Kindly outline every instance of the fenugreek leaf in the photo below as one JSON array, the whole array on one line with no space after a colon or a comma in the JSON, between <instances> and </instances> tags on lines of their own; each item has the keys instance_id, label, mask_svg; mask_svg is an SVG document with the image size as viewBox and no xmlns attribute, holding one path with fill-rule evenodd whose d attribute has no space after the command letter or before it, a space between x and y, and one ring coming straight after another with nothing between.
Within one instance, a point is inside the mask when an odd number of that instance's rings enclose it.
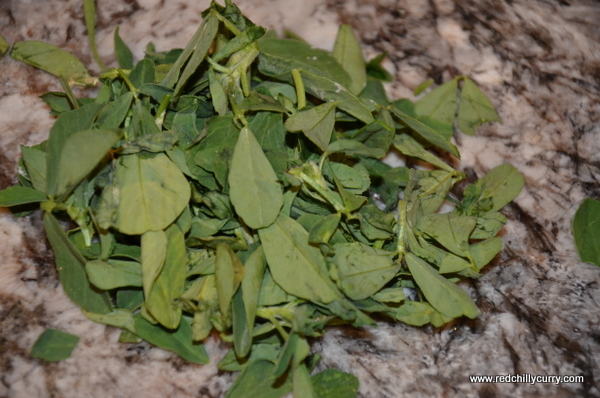
<instances>
[{"instance_id":1,"label":"fenugreek leaf","mask_svg":"<svg viewBox=\"0 0 600 398\"><path fill-rule=\"evenodd\" d=\"M186 273L187 269L186 264L186 248L183 234L177 225L172 225L166 230L167 242L167 248L165 262L160 273L150 288L149 293L145 298L145 307L155 320L168 329L177 329L180 323L182 310L177 304L175 300L179 298L183 293Z\"/></svg>"},{"instance_id":2,"label":"fenugreek leaf","mask_svg":"<svg viewBox=\"0 0 600 398\"><path fill-rule=\"evenodd\" d=\"M10 54L12 58L64 79L70 83L87 84L92 83L92 79L84 65L72 54L53 45L39 41L23 41L14 43Z\"/></svg>"},{"instance_id":3,"label":"fenugreek leaf","mask_svg":"<svg viewBox=\"0 0 600 398\"><path fill-rule=\"evenodd\" d=\"M501 122L501 118L487 97L475 84L472 80L465 77L464 76L460 93L460 101L458 109L457 123L459 128L465 133L471 135L475 135L475 128L484 123L489 122Z\"/></svg>"},{"instance_id":4,"label":"fenugreek leaf","mask_svg":"<svg viewBox=\"0 0 600 398\"><path fill-rule=\"evenodd\" d=\"M40 202L46 200L47 198L46 194L43 193L31 188L20 186L13 186L0 191L0 207L9 207L27 204Z\"/></svg>"},{"instance_id":5,"label":"fenugreek leaf","mask_svg":"<svg viewBox=\"0 0 600 398\"><path fill-rule=\"evenodd\" d=\"M308 243L308 233L302 226L292 219L281 214L271 226L259 230L259 234L270 272L277 284L288 293L305 299L321 303L328 303L340 296L337 290L328 277L325 261L319 250Z\"/></svg>"},{"instance_id":6,"label":"fenugreek leaf","mask_svg":"<svg viewBox=\"0 0 600 398\"><path fill-rule=\"evenodd\" d=\"M334 276L341 291L348 297L353 300L360 300L365 299L373 295L380 290L396 275L402 264L393 261L392 258L393 253L378 250L359 242L334 244L335 255L332 260L332 265L334 268Z\"/></svg>"},{"instance_id":7,"label":"fenugreek leaf","mask_svg":"<svg viewBox=\"0 0 600 398\"><path fill-rule=\"evenodd\" d=\"M257 229L271 225L275 220L283 204L283 198L282 189L277 177L270 163L249 128L242 128L234 150L228 179L230 188L230 199L236 211L249 227Z\"/></svg>"},{"instance_id":8,"label":"fenugreek leaf","mask_svg":"<svg viewBox=\"0 0 600 398\"><path fill-rule=\"evenodd\" d=\"M139 263L131 261L111 260L106 261L98 260L94 260L86 263L85 267L87 275L91 283L98 288L104 290L110 290L127 286L142 287L142 278L141 267Z\"/></svg>"},{"instance_id":9,"label":"fenugreek leaf","mask_svg":"<svg viewBox=\"0 0 600 398\"><path fill-rule=\"evenodd\" d=\"M197 344L192 342L192 329L187 319L183 319L176 330L171 331L163 328L158 325L152 325L139 314L134 315L135 334L152 344L158 347L174 352L184 359L190 362L200 364L205 364L209 362L209 358L202 344Z\"/></svg>"},{"instance_id":10,"label":"fenugreek leaf","mask_svg":"<svg viewBox=\"0 0 600 398\"><path fill-rule=\"evenodd\" d=\"M313 142L321 149L325 150L330 142L335 120L335 109L338 102L328 102L293 115L286 120L285 126L288 131L293 132L301 131Z\"/></svg>"},{"instance_id":11,"label":"fenugreek leaf","mask_svg":"<svg viewBox=\"0 0 600 398\"><path fill-rule=\"evenodd\" d=\"M142 157L135 154L122 156L119 160L116 169L116 185L106 187L102 195L100 206L98 210L98 218L102 227L106 229L112 226L121 232L132 235L140 235L148 231L157 231L168 227L180 214L187 205L191 194L190 187L187 181L179 169L163 154L158 154L152 157Z\"/></svg>"},{"instance_id":12,"label":"fenugreek leaf","mask_svg":"<svg viewBox=\"0 0 600 398\"><path fill-rule=\"evenodd\" d=\"M418 286L427 300L433 307L444 315L451 318L456 318L464 315L472 319L478 315L478 309L467 293L443 277L433 268L423 260L411 253L406 253L405 259L409 269Z\"/></svg>"},{"instance_id":13,"label":"fenugreek leaf","mask_svg":"<svg viewBox=\"0 0 600 398\"><path fill-rule=\"evenodd\" d=\"M131 69L133 66L133 55L131 51L123 41L119 34L119 29L118 25L115 29L113 38L114 42L115 54L120 68L125 69Z\"/></svg>"},{"instance_id":14,"label":"fenugreek leaf","mask_svg":"<svg viewBox=\"0 0 600 398\"><path fill-rule=\"evenodd\" d=\"M44 214L44 224L46 235L54 252L59 276L63 289L69 298L76 304L84 310L94 313L103 314L112 311L112 306L108 294L92 286L88 280L85 270L85 266L86 260L78 251L65 234L57 219L50 213Z\"/></svg>"},{"instance_id":15,"label":"fenugreek leaf","mask_svg":"<svg viewBox=\"0 0 600 398\"><path fill-rule=\"evenodd\" d=\"M358 95L365 87L367 78L366 65L359 42L351 26L345 24L340 26L333 49L332 55L349 75L352 82L348 87L351 92Z\"/></svg>"},{"instance_id":16,"label":"fenugreek leaf","mask_svg":"<svg viewBox=\"0 0 600 398\"><path fill-rule=\"evenodd\" d=\"M31 357L45 360L51 362L60 361L69 358L72 352L79 341L79 337L75 335L67 333L51 328L45 330L38 338L31 349L30 353Z\"/></svg>"},{"instance_id":17,"label":"fenugreek leaf","mask_svg":"<svg viewBox=\"0 0 600 398\"><path fill-rule=\"evenodd\" d=\"M600 266L600 201L590 198L586 198L580 205L576 212L572 223L573 227L573 233L576 246L582 261Z\"/></svg>"}]
</instances>

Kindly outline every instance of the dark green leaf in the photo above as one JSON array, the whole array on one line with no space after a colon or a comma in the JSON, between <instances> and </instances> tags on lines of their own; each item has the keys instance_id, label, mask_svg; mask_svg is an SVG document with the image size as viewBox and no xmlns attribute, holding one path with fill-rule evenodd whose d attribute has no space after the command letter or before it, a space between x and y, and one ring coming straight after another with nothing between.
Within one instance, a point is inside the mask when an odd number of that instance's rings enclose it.
<instances>
[{"instance_id":1,"label":"dark green leaf","mask_svg":"<svg viewBox=\"0 0 600 398\"><path fill-rule=\"evenodd\" d=\"M586 198L580 205L575 214L573 221L573 233L576 246L580 256L581 260L590 263L600 266L600 201L590 198Z\"/></svg>"},{"instance_id":2,"label":"dark green leaf","mask_svg":"<svg viewBox=\"0 0 600 398\"><path fill-rule=\"evenodd\" d=\"M13 186L0 191L0 207L9 207L16 206L24 204L35 203L43 201L47 199L45 194L34 189L20 186Z\"/></svg>"},{"instance_id":3,"label":"dark green leaf","mask_svg":"<svg viewBox=\"0 0 600 398\"><path fill-rule=\"evenodd\" d=\"M79 341L79 337L68 333L53 329L46 329L38 338L31 349L30 354L33 358L39 358L49 362L60 361L69 358L73 350Z\"/></svg>"},{"instance_id":4,"label":"dark green leaf","mask_svg":"<svg viewBox=\"0 0 600 398\"><path fill-rule=\"evenodd\" d=\"M311 377L311 381L315 392L318 398L354 398L358 395L359 381L354 375L333 369L327 369Z\"/></svg>"},{"instance_id":5,"label":"dark green leaf","mask_svg":"<svg viewBox=\"0 0 600 398\"><path fill-rule=\"evenodd\" d=\"M172 331L167 330L158 325L153 325L144 319L140 314L134 315L135 325L135 334L152 344L158 347L174 352L184 359L190 362L200 364L205 364L209 362L209 358L202 344L196 344L192 342L192 330L190 325L187 320L183 319L176 330Z\"/></svg>"},{"instance_id":6,"label":"dark green leaf","mask_svg":"<svg viewBox=\"0 0 600 398\"><path fill-rule=\"evenodd\" d=\"M102 314L110 312L112 308L109 297L107 294L94 288L89 282L85 270L85 265L86 261L70 241L62 229L58 221L53 215L46 213L44 216L44 225L47 237L54 251L57 268L63 289L70 299L84 310L94 313Z\"/></svg>"},{"instance_id":7,"label":"dark green leaf","mask_svg":"<svg viewBox=\"0 0 600 398\"><path fill-rule=\"evenodd\" d=\"M133 55L131 51L123 41L119 34L119 27L117 26L114 32L114 40L115 54L120 68L125 69L131 69L133 66Z\"/></svg>"}]
</instances>

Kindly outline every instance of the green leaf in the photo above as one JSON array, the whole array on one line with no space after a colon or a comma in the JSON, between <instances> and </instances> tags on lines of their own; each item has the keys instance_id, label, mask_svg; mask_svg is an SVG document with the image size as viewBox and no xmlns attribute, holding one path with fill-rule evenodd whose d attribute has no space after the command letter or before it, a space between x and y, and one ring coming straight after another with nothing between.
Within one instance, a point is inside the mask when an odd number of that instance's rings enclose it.
<instances>
[{"instance_id":1,"label":"green leaf","mask_svg":"<svg viewBox=\"0 0 600 398\"><path fill-rule=\"evenodd\" d=\"M334 57L327 52L323 50L315 48L304 42L286 39L270 38L266 36L258 40L259 50L259 70L264 74L268 76L278 77L289 74L295 69L300 70L303 74L307 72L317 76L321 76L333 82L337 82L343 86L349 87L351 83L351 79Z\"/></svg>"},{"instance_id":2,"label":"green leaf","mask_svg":"<svg viewBox=\"0 0 600 398\"><path fill-rule=\"evenodd\" d=\"M484 123L497 121L501 123L501 119L493 106L487 97L475 84L472 80L465 77L464 76L460 94L460 101L458 111L458 127L467 134L471 135L475 135L475 128Z\"/></svg>"},{"instance_id":3,"label":"green leaf","mask_svg":"<svg viewBox=\"0 0 600 398\"><path fill-rule=\"evenodd\" d=\"M316 395L319 398L354 398L358 395L359 381L355 376L351 374L339 371L335 369L327 369L322 372L318 373L310 378Z\"/></svg>"},{"instance_id":4,"label":"green leaf","mask_svg":"<svg viewBox=\"0 0 600 398\"><path fill-rule=\"evenodd\" d=\"M24 204L35 203L43 201L47 199L45 194L34 189L20 186L13 186L0 191L0 207L9 207L16 206Z\"/></svg>"},{"instance_id":5,"label":"green leaf","mask_svg":"<svg viewBox=\"0 0 600 398\"><path fill-rule=\"evenodd\" d=\"M259 230L259 234L270 271L273 278L278 285L288 293L305 299L321 303L328 303L340 296L337 290L327 276L327 271L325 261L319 250L308 243L308 233L302 226L292 219L281 214L271 226Z\"/></svg>"},{"instance_id":6,"label":"green leaf","mask_svg":"<svg viewBox=\"0 0 600 398\"><path fill-rule=\"evenodd\" d=\"M158 347L174 352L187 361L198 364L205 364L209 362L209 358L202 344L196 344L192 342L192 330L190 325L186 319L182 320L177 329L173 331L166 330L158 325L153 325L144 319L140 314L134 315L135 327L135 334L152 344Z\"/></svg>"},{"instance_id":7,"label":"green leaf","mask_svg":"<svg viewBox=\"0 0 600 398\"><path fill-rule=\"evenodd\" d=\"M179 326L181 318L181 307L177 305L176 300L184 293L184 286L187 268L186 263L186 248L183 234L177 225L172 225L166 230L167 244L167 248L165 260L163 267L149 290L149 294L145 298L145 307L155 320L168 329L175 329Z\"/></svg>"},{"instance_id":8,"label":"green leaf","mask_svg":"<svg viewBox=\"0 0 600 398\"><path fill-rule=\"evenodd\" d=\"M194 158L196 164L206 170L214 173L217 180L222 187L227 187L230 165L234 149L239 137L240 131L233 122L233 116L217 116L212 118L207 122L206 129L207 136L202 139L198 145Z\"/></svg>"},{"instance_id":9,"label":"green leaf","mask_svg":"<svg viewBox=\"0 0 600 398\"><path fill-rule=\"evenodd\" d=\"M418 116L429 116L442 122L451 125L453 124L456 112L456 104L458 96L458 79L452 79L452 80L441 85L430 92L421 99L415 103L415 111Z\"/></svg>"},{"instance_id":10,"label":"green leaf","mask_svg":"<svg viewBox=\"0 0 600 398\"><path fill-rule=\"evenodd\" d=\"M576 212L572 223L575 242L578 252L582 261L594 264L600 267L600 201L590 198L586 198L580 205Z\"/></svg>"},{"instance_id":11,"label":"green leaf","mask_svg":"<svg viewBox=\"0 0 600 398\"><path fill-rule=\"evenodd\" d=\"M442 160L425 149L422 145L407 134L398 134L394 139L393 143L396 148L405 155L417 158L443 170L450 172L454 172L454 169Z\"/></svg>"},{"instance_id":12,"label":"green leaf","mask_svg":"<svg viewBox=\"0 0 600 398\"><path fill-rule=\"evenodd\" d=\"M32 358L39 358L51 362L60 361L69 358L73 350L79 341L79 337L74 335L57 330L48 328L39 336L31 349L30 354Z\"/></svg>"},{"instance_id":13,"label":"green leaf","mask_svg":"<svg viewBox=\"0 0 600 398\"><path fill-rule=\"evenodd\" d=\"M161 273L164 266L167 254L168 239L166 233L161 230L157 231L146 231L141 237L141 267L144 295L149 297L154 284L157 278Z\"/></svg>"},{"instance_id":14,"label":"green leaf","mask_svg":"<svg viewBox=\"0 0 600 398\"><path fill-rule=\"evenodd\" d=\"M72 54L53 45L39 41L22 41L14 43L10 54L12 58L47 72L56 76L64 78L70 83L74 83L85 84L90 83L92 79L84 65Z\"/></svg>"},{"instance_id":15,"label":"green leaf","mask_svg":"<svg viewBox=\"0 0 600 398\"><path fill-rule=\"evenodd\" d=\"M244 276L244 268L238 257L226 243L217 244L216 251L215 273L219 304L219 308L222 316L225 320L229 318L229 308L233 297L241 283Z\"/></svg>"},{"instance_id":16,"label":"green leaf","mask_svg":"<svg viewBox=\"0 0 600 398\"><path fill-rule=\"evenodd\" d=\"M338 102L328 102L290 116L285 123L286 129L291 132L303 131L305 135L321 149L325 150L330 141L335 121L335 109Z\"/></svg>"},{"instance_id":17,"label":"green leaf","mask_svg":"<svg viewBox=\"0 0 600 398\"><path fill-rule=\"evenodd\" d=\"M135 154L122 156L117 164L116 177L116 185L110 185L104 189L97 216L101 226L105 229L113 226L121 232L130 235L140 235L148 231L156 231L164 229L174 222L187 205L191 194L189 184L179 169L163 153L152 157L142 157Z\"/></svg>"},{"instance_id":18,"label":"green leaf","mask_svg":"<svg viewBox=\"0 0 600 398\"><path fill-rule=\"evenodd\" d=\"M456 318L464 315L473 320L478 314L477 307L467 293L443 277L439 275L437 271L424 261L411 253L405 254L405 260L412 275L427 300L433 307L444 315L451 318Z\"/></svg>"},{"instance_id":19,"label":"green leaf","mask_svg":"<svg viewBox=\"0 0 600 398\"><path fill-rule=\"evenodd\" d=\"M46 235L55 255L55 259L59 276L63 289L68 297L76 304L84 310L94 313L102 314L110 312L112 308L109 297L106 293L98 290L89 283L85 270L85 265L86 261L71 242L65 234L56 218L49 213L44 214L44 224Z\"/></svg>"},{"instance_id":20,"label":"green leaf","mask_svg":"<svg viewBox=\"0 0 600 398\"><path fill-rule=\"evenodd\" d=\"M130 310L118 308L107 314L96 314L83 311L84 315L89 319L95 322L115 327L118 327L133 333L135 330L135 323L133 314Z\"/></svg>"},{"instance_id":21,"label":"green leaf","mask_svg":"<svg viewBox=\"0 0 600 398\"><path fill-rule=\"evenodd\" d=\"M162 81L161 85L174 89L174 99L178 98L185 85L193 74L197 71L199 66L204 60L218 32L219 22L216 16L209 14L204 20L188 44Z\"/></svg>"},{"instance_id":22,"label":"green leaf","mask_svg":"<svg viewBox=\"0 0 600 398\"><path fill-rule=\"evenodd\" d=\"M119 34L119 25L115 29L113 38L114 42L115 51L115 55L120 68L125 69L131 69L133 66L133 55L131 51L123 41Z\"/></svg>"},{"instance_id":23,"label":"green leaf","mask_svg":"<svg viewBox=\"0 0 600 398\"><path fill-rule=\"evenodd\" d=\"M98 288L104 290L110 290L127 286L142 287L142 278L141 267L139 263L131 261L113 260L104 261L100 260L94 260L86 263L86 272L91 283Z\"/></svg>"},{"instance_id":24,"label":"green leaf","mask_svg":"<svg viewBox=\"0 0 600 398\"><path fill-rule=\"evenodd\" d=\"M254 328L255 319L259 301L263 279L266 267L266 261L262 246L259 246L248 258L244 265L244 275L241 286L247 327L249 335L252 336ZM244 349L244 355L249 352ZM251 348L248 345L248 350Z\"/></svg>"},{"instance_id":25,"label":"green leaf","mask_svg":"<svg viewBox=\"0 0 600 398\"><path fill-rule=\"evenodd\" d=\"M306 91L323 101L329 102L333 101L338 102L338 108L353 116L366 124L368 124L374 121L370 108L359 98L338 82L319 75L304 71L300 71Z\"/></svg>"},{"instance_id":26,"label":"green leaf","mask_svg":"<svg viewBox=\"0 0 600 398\"><path fill-rule=\"evenodd\" d=\"M98 53L97 48L95 36L95 19L96 17L95 4L94 0L83 0L84 8L84 15L90 47L94 58L97 63L103 71L108 69L107 68L102 61Z\"/></svg>"},{"instance_id":27,"label":"green leaf","mask_svg":"<svg viewBox=\"0 0 600 398\"><path fill-rule=\"evenodd\" d=\"M252 132L247 128L242 128L234 150L229 173L230 199L236 211L248 226L254 229L258 229L271 225L275 220L283 204L283 196L281 186L274 171Z\"/></svg>"},{"instance_id":28,"label":"green leaf","mask_svg":"<svg viewBox=\"0 0 600 398\"><path fill-rule=\"evenodd\" d=\"M448 152L458 158L461 158L457 148L448 139L438 132L435 131L430 127L419 120L412 117L402 111L396 107L392 107L392 112L411 129L422 138L435 146Z\"/></svg>"},{"instance_id":29,"label":"green leaf","mask_svg":"<svg viewBox=\"0 0 600 398\"><path fill-rule=\"evenodd\" d=\"M112 130L84 130L75 133L67 138L56 162L49 164L48 175L53 174L57 177L51 181L55 184L48 184L48 194L51 196L60 196L67 193L72 189L95 168L108 153L112 147L120 138L118 133Z\"/></svg>"},{"instance_id":30,"label":"green leaf","mask_svg":"<svg viewBox=\"0 0 600 398\"><path fill-rule=\"evenodd\" d=\"M419 218L415 226L415 230L425 234L434 239L444 247L454 254L461 256L469 255L468 240L476 224L475 217L461 216L451 213L444 214L430 214Z\"/></svg>"},{"instance_id":31,"label":"green leaf","mask_svg":"<svg viewBox=\"0 0 600 398\"><path fill-rule=\"evenodd\" d=\"M10 47L9 43L6 40L3 35L0 34L0 58L7 52Z\"/></svg>"},{"instance_id":32,"label":"green leaf","mask_svg":"<svg viewBox=\"0 0 600 398\"><path fill-rule=\"evenodd\" d=\"M401 265L392 260L393 254L382 250L378 250L359 242L337 244L334 246L335 250L335 255L332 261L332 265L335 266L334 275L340 289L346 296L353 300L363 300L373 295L380 290L396 275L399 270Z\"/></svg>"},{"instance_id":33,"label":"green leaf","mask_svg":"<svg viewBox=\"0 0 600 398\"><path fill-rule=\"evenodd\" d=\"M490 198L493 204L489 211L498 211L516 198L521 191L525 181L523 175L513 166L509 164L502 164L489 171L486 176L478 180L475 184L480 188L480 192L479 201Z\"/></svg>"},{"instance_id":34,"label":"green leaf","mask_svg":"<svg viewBox=\"0 0 600 398\"><path fill-rule=\"evenodd\" d=\"M248 397L259 398L279 398L290 392L292 388L291 381L289 377L280 383L274 375L274 371L275 365L271 362L264 360L256 360L245 368L235 381L225 396L227 398L244 398Z\"/></svg>"},{"instance_id":35,"label":"green leaf","mask_svg":"<svg viewBox=\"0 0 600 398\"><path fill-rule=\"evenodd\" d=\"M134 96L131 92L127 92L114 101L109 102L106 106L99 111L95 123L96 126L101 129L115 129L119 128L130 110Z\"/></svg>"},{"instance_id":36,"label":"green leaf","mask_svg":"<svg viewBox=\"0 0 600 398\"><path fill-rule=\"evenodd\" d=\"M339 139L329 144L326 150L327 153L343 153L350 157L363 156L365 157L380 158L384 157L387 152L379 148L371 148L360 142L353 140L343 139Z\"/></svg>"},{"instance_id":37,"label":"green leaf","mask_svg":"<svg viewBox=\"0 0 600 398\"><path fill-rule=\"evenodd\" d=\"M21 146L22 159L28 175L34 189L41 192L46 192L47 188L46 178L47 174L47 153L41 150L40 146L29 147Z\"/></svg>"},{"instance_id":38,"label":"green leaf","mask_svg":"<svg viewBox=\"0 0 600 398\"><path fill-rule=\"evenodd\" d=\"M325 217L319 217L319 221L318 221L310 228L309 233L309 243L328 243L336 231L341 219L341 215L336 213Z\"/></svg>"},{"instance_id":39,"label":"green leaf","mask_svg":"<svg viewBox=\"0 0 600 398\"><path fill-rule=\"evenodd\" d=\"M355 33L350 25L340 25L332 54L333 56L347 73L350 77L351 83L348 87L351 92L358 95L365 87L367 78L366 69L366 64L363 56L361 47Z\"/></svg>"}]
</instances>

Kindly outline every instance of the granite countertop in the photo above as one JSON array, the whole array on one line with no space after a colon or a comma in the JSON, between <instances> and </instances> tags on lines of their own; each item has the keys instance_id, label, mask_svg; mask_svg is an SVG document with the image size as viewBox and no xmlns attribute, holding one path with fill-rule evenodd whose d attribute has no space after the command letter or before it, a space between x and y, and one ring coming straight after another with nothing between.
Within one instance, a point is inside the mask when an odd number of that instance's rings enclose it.
<instances>
[{"instance_id":1,"label":"granite countertop","mask_svg":"<svg viewBox=\"0 0 600 398\"><path fill-rule=\"evenodd\" d=\"M412 89L431 76L439 84L461 73L472 77L489 96L504 121L483 127L475 137L458 134L455 139L463 156L460 167L479 177L502 162L512 163L527 179L522 194L504 211L509 221L502 234L506 248L480 279L461 285L475 300L482 313L476 320L460 320L440 329L381 323L376 329L335 328L313 343L313 349L323 354L322 367L334 367L353 373L361 380L360 397L600 397L600 268L579 261L570 232L572 216L584 197L600 198L600 2L589 0L347 0L322 0L294 1L238 0L239 7L257 23L281 31L288 28L319 47L332 48L339 22L351 24L358 33L367 58L387 50L386 66L397 78L388 88L392 98L411 97ZM219 372L216 365L227 346L210 337L206 344L212 363L202 366L188 364L171 353L143 344L119 344L117 330L90 322L63 294L38 214L15 220L5 208L0 211L0 397L222 397L234 378L230 374ZM112 34L115 26L139 59L149 40L160 50L184 46L195 30L208 1L98 0L98 36L100 53L106 64L113 65ZM45 139L53 120L38 95L61 88L53 78L4 56L0 63L0 189L14 184L20 145L34 145ZM20 40L43 40L71 51L94 71L98 71L90 56L80 0L0 0L0 31L10 43ZM45 327L57 328L82 337L71 358L55 364L29 358L28 350ZM470 384L468 374L526 374L543 375L584 375L585 383L543 384Z\"/></svg>"}]
</instances>

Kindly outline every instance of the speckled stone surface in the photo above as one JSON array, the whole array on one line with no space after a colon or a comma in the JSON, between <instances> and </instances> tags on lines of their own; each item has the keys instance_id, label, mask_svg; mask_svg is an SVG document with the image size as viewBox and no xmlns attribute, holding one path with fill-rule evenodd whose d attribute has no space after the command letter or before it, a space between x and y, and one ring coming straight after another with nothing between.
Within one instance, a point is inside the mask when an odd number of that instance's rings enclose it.
<instances>
[{"instance_id":1,"label":"speckled stone surface","mask_svg":"<svg viewBox=\"0 0 600 398\"><path fill-rule=\"evenodd\" d=\"M471 76L490 97L505 123L482 127L475 138L460 134L455 137L463 158L458 164L473 178L506 161L514 165L527 177L524 192L504 211L510 220L502 234L506 248L480 279L460 285L472 295L482 312L476 320L459 320L439 330L381 323L378 327L358 330L337 327L312 344L324 356L320 367L337 367L360 377L360 397L600 397L600 268L579 262L570 231L572 216L583 197L600 198L600 2L588 0L489 0L354 0L294 1L238 0L239 6L256 22L270 28L293 30L318 47L332 47L338 23L350 23L359 34L367 58L387 50L386 66L398 79L388 87L391 97L412 97L412 89L431 76L438 84L460 74ZM234 378L215 367L227 346L210 337L206 343L212 364L202 366L188 364L172 354L143 344L125 345L117 342L119 331L89 322L62 292L38 213L18 220L0 208L0 397L222 397ZM98 0L98 38L101 57L109 64L113 63L112 35L115 25L139 59L148 40L160 50L184 46L196 28L207 1ZM0 189L14 183L20 144L33 145L44 140L53 121L39 95L60 88L55 79L4 56L0 61ZM80 0L0 0L0 31L9 43L21 40L43 40L74 52L93 71L98 71L90 56ZM55 327L82 337L70 360L47 364L27 356L32 344L45 327ZM470 384L468 374L504 375L526 373L538 375L584 375L585 383L545 384Z\"/></svg>"}]
</instances>

